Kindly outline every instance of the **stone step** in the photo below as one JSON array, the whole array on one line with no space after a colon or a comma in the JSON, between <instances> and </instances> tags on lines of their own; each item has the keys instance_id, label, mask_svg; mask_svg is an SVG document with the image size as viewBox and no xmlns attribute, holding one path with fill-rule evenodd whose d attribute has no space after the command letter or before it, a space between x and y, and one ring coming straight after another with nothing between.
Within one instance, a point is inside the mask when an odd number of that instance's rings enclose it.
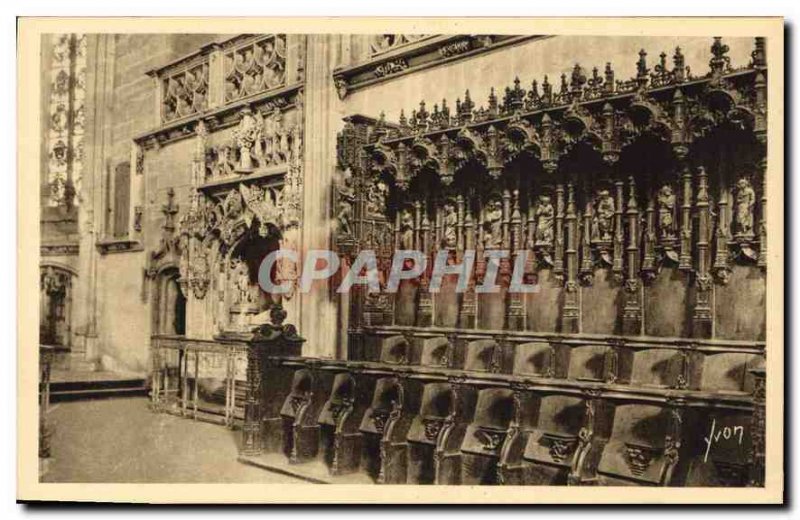
<instances>
[{"instance_id":1,"label":"stone step","mask_svg":"<svg viewBox=\"0 0 800 520\"><path fill-rule=\"evenodd\" d=\"M83 372L71 371L66 372L56 371L51 375L50 390L50 397L53 401L99 397L146 395L148 390L147 381L143 376L96 371L87 371Z\"/></svg>"},{"instance_id":2,"label":"stone step","mask_svg":"<svg viewBox=\"0 0 800 520\"><path fill-rule=\"evenodd\" d=\"M344 475L331 475L327 467L321 460L317 459L297 464L290 464L285 456L279 453L267 453L259 455L240 455L238 459L242 463L261 468L268 471L297 478L311 483L324 484L376 484L370 477L362 472L356 472Z\"/></svg>"}]
</instances>

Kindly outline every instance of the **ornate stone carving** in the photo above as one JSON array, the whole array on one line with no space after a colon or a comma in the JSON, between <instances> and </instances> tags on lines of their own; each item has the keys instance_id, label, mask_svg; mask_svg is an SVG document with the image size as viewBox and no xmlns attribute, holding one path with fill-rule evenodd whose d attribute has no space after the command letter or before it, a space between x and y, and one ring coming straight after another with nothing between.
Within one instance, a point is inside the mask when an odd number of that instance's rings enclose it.
<instances>
[{"instance_id":1,"label":"ornate stone carving","mask_svg":"<svg viewBox=\"0 0 800 520\"><path fill-rule=\"evenodd\" d=\"M406 250L410 250L414 248L414 221L413 214L407 209L400 212L400 248Z\"/></svg>"},{"instance_id":2,"label":"ornate stone carving","mask_svg":"<svg viewBox=\"0 0 800 520\"><path fill-rule=\"evenodd\" d=\"M451 201L444 204L442 222L442 232L441 247L447 249L454 249L457 244L457 232L456 228L458 224L458 217L455 206Z\"/></svg>"},{"instance_id":3,"label":"ornate stone carving","mask_svg":"<svg viewBox=\"0 0 800 520\"><path fill-rule=\"evenodd\" d=\"M636 476L641 476L650 466L656 454L656 450L652 447L630 443L625 443L625 459L632 474Z\"/></svg>"},{"instance_id":4,"label":"ornate stone carving","mask_svg":"<svg viewBox=\"0 0 800 520\"><path fill-rule=\"evenodd\" d=\"M356 200L352 176L349 169L343 172L338 183L336 190L336 206L337 236L339 239L346 238L352 239L354 235L354 209Z\"/></svg>"},{"instance_id":5,"label":"ornate stone carving","mask_svg":"<svg viewBox=\"0 0 800 520\"><path fill-rule=\"evenodd\" d=\"M615 211L615 207L614 200L608 189L601 189L597 194L595 201L595 210L592 219L591 237L593 241L610 242L612 238L613 228L613 219Z\"/></svg>"},{"instance_id":6,"label":"ornate stone carving","mask_svg":"<svg viewBox=\"0 0 800 520\"><path fill-rule=\"evenodd\" d=\"M377 79L385 76L398 73L408 68L408 62L402 58L397 58L380 64L374 69L373 73Z\"/></svg>"},{"instance_id":7,"label":"ornate stone carving","mask_svg":"<svg viewBox=\"0 0 800 520\"><path fill-rule=\"evenodd\" d=\"M286 81L286 35L271 35L232 49L224 54L225 94L225 101L229 102L283 86Z\"/></svg>"},{"instance_id":8,"label":"ornate stone carving","mask_svg":"<svg viewBox=\"0 0 800 520\"><path fill-rule=\"evenodd\" d=\"M534 246L541 246L552 247L554 238L554 226L555 210L549 195L540 195L537 204L535 212L536 226L535 239Z\"/></svg>"},{"instance_id":9,"label":"ornate stone carving","mask_svg":"<svg viewBox=\"0 0 800 520\"><path fill-rule=\"evenodd\" d=\"M750 238L754 236L754 209L756 198L755 192L748 178L742 177L736 182L735 197L736 206L734 214L734 232L737 237Z\"/></svg>"},{"instance_id":10,"label":"ornate stone carving","mask_svg":"<svg viewBox=\"0 0 800 520\"><path fill-rule=\"evenodd\" d=\"M406 44L415 42L429 36L424 34L378 34L371 37L370 50L373 55L380 54Z\"/></svg>"},{"instance_id":11,"label":"ornate stone carving","mask_svg":"<svg viewBox=\"0 0 800 520\"><path fill-rule=\"evenodd\" d=\"M204 61L192 67L162 78L162 107L161 116L163 122L167 122L185 117L205 111L208 105L208 93L209 71L208 61Z\"/></svg>"},{"instance_id":12,"label":"ornate stone carving","mask_svg":"<svg viewBox=\"0 0 800 520\"><path fill-rule=\"evenodd\" d=\"M658 223L660 236L662 240L672 240L676 238L675 229L675 217L676 197L670 184L665 184L659 191L657 196L658 204Z\"/></svg>"},{"instance_id":13,"label":"ornate stone carving","mask_svg":"<svg viewBox=\"0 0 800 520\"><path fill-rule=\"evenodd\" d=\"M502 229L503 215L502 201L497 198L493 198L486 203L484 219L484 239L483 246L487 249L493 249L502 248L503 244L503 233Z\"/></svg>"},{"instance_id":14,"label":"ornate stone carving","mask_svg":"<svg viewBox=\"0 0 800 520\"><path fill-rule=\"evenodd\" d=\"M244 107L241 112L241 118L238 126L233 133L233 137L239 150L239 160L237 167L237 171L247 172L253 169L254 146L260 139L263 126L263 118L259 112L254 113L249 107Z\"/></svg>"}]
</instances>

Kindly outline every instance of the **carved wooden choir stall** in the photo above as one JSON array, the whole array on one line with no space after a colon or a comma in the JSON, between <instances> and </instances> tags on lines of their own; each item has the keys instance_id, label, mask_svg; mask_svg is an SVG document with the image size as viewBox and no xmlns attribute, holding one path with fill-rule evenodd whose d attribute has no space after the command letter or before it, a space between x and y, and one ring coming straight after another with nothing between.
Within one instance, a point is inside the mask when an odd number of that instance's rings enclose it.
<instances>
[{"instance_id":1,"label":"carved wooden choir stall","mask_svg":"<svg viewBox=\"0 0 800 520\"><path fill-rule=\"evenodd\" d=\"M349 116L338 140L340 179L335 188L336 246L345 267L363 250L375 250L385 286L395 250L417 249L430 259L419 280L403 280L397 292L369 293L364 285L338 300L349 332L346 361L274 356L269 344L250 345L250 358L261 370L250 369L245 456L282 451L296 465L323 460L332 476L363 473L377 483L711 486L763 485L766 226L765 222L766 66L764 39L757 37L751 63L734 69L722 39L714 38L708 73L692 75L677 48L669 65L665 52L651 69L642 50L634 79L618 81L610 64L587 71L578 65L555 86L548 77L525 88L519 79L478 109L468 92L451 107L445 100L430 109L424 102L394 123L363 116ZM478 250L466 292L455 292L456 275L446 275L439 291L430 290L431 265L438 252L447 252L451 265L464 262L466 250ZM498 294L475 290L488 274L492 251L509 250L499 261ZM525 252L524 281L537 287L533 293L508 291L516 260Z\"/></svg>"}]
</instances>

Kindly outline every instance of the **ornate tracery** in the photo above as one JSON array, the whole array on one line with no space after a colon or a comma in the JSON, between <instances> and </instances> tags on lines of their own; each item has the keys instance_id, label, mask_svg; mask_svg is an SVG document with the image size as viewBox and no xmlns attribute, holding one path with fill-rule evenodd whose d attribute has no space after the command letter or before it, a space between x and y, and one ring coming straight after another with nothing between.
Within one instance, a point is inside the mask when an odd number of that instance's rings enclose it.
<instances>
[{"instance_id":1,"label":"ornate tracery","mask_svg":"<svg viewBox=\"0 0 800 520\"><path fill-rule=\"evenodd\" d=\"M352 195L344 183L337 193L339 225L337 240L346 251L378 245L364 229L379 223L395 232L395 247L419 247L431 260L439 250L452 250L455 260L468 243L479 250L475 270L479 283L485 271L484 251L507 248L512 258L527 250L537 259L528 269L529 276L550 270L564 297L561 331L580 331L577 291L592 284L598 269L608 269L615 282L624 285L622 329L639 334L642 326L642 285L651 282L664 266L674 267L691 277L696 288L692 314L692 334L703 338L711 336L710 296L712 277L724 284L733 263L764 265L763 173L766 133L766 71L763 39L757 39L751 63L733 69L721 38L714 38L708 73L696 76L685 65L681 48L676 48L669 66L665 52L651 69L645 51L639 52L635 78L618 80L610 63L589 73L579 64L555 86L547 77L525 89L518 77L500 98L493 89L485 105L477 107L469 91L450 108L446 99L430 108L424 101L408 115L401 111L397 124L387 122L383 116L375 120L349 119L340 138L340 167L348 172L346 184L357 187ZM416 290L419 303L415 317L399 317L387 297L371 303L384 307L374 313L420 325L431 321L425 275ZM524 329L518 298L510 297L504 302L505 317L494 316L491 328ZM372 200L369 218L365 213L363 192L377 183L388 191L381 212ZM457 306L470 324L473 295L468 291ZM500 279L508 278L510 261L502 261Z\"/></svg>"}]
</instances>

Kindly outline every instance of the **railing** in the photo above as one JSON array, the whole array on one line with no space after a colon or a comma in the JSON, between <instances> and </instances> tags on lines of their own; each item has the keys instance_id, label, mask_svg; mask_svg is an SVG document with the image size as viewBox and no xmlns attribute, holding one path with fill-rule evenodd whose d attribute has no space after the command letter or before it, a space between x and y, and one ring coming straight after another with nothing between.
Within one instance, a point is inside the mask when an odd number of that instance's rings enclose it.
<instances>
[{"instance_id":1,"label":"railing","mask_svg":"<svg viewBox=\"0 0 800 520\"><path fill-rule=\"evenodd\" d=\"M48 423L47 416L49 410L50 396L50 377L55 348L51 346L40 345L39 350L39 451L39 459L49 458L51 454L50 438L51 434L51 430Z\"/></svg>"},{"instance_id":2,"label":"railing","mask_svg":"<svg viewBox=\"0 0 800 520\"><path fill-rule=\"evenodd\" d=\"M243 413L247 360L247 345L243 342L235 342L192 339L181 336L156 335L151 337L152 374L151 401L153 410L211 422L221 423L229 427L235 427L244 417Z\"/></svg>"}]
</instances>

